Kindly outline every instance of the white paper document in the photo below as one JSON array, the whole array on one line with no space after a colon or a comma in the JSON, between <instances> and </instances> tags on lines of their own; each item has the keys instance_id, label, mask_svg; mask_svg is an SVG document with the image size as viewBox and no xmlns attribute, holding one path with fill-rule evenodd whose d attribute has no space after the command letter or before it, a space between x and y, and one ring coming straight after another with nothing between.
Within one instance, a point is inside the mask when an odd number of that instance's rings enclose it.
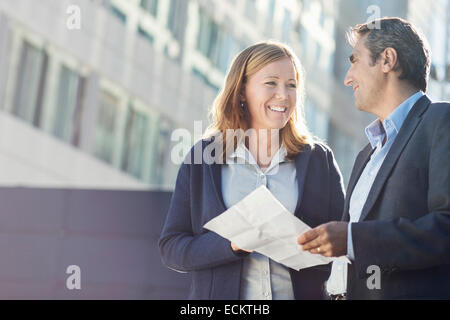
<instances>
[{"instance_id":1,"label":"white paper document","mask_svg":"<svg viewBox=\"0 0 450 320\"><path fill-rule=\"evenodd\" d=\"M350 261L344 256L337 258L329 258L324 256L303 251L297 241L298 236L311 228L287 210L273 195L265 186L261 186L252 192L243 199L218 216L206 223L203 227L212 231L229 240L241 248L258 252L270 258L275 261L293 269L297 270L323 264L327 264L332 261L337 260L341 260L350 263Z\"/></svg>"}]
</instances>

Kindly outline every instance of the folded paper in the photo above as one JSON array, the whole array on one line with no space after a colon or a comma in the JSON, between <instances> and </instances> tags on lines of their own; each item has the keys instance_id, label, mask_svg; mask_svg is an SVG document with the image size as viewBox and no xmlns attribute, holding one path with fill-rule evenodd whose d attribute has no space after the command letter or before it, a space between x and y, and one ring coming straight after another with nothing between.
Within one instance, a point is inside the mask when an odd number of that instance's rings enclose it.
<instances>
[{"instance_id":1,"label":"folded paper","mask_svg":"<svg viewBox=\"0 0 450 320\"><path fill-rule=\"evenodd\" d=\"M336 258L331 258L303 251L297 241L298 236L311 228L287 210L273 195L265 186L260 186L240 201L221 214L205 224L204 228L208 229L231 241L240 248L248 250L253 250L262 254L281 264L296 270L329 263L336 260L340 260L350 264L350 261L344 256Z\"/></svg>"}]
</instances>

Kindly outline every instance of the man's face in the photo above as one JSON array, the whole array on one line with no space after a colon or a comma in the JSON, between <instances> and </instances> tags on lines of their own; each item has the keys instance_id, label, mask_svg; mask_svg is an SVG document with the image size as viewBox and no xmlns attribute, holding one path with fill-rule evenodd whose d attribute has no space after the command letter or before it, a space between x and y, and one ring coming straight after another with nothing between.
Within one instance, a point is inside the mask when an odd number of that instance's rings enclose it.
<instances>
[{"instance_id":1,"label":"man's face","mask_svg":"<svg viewBox=\"0 0 450 320\"><path fill-rule=\"evenodd\" d=\"M357 109L368 112L373 112L382 98L382 92L384 83L383 78L383 73L381 69L381 63L378 61L373 65L370 52L364 44L367 36L364 36L358 40L350 56L351 66L348 71L345 78L344 83L347 86L352 86L355 98L355 105Z\"/></svg>"}]
</instances>

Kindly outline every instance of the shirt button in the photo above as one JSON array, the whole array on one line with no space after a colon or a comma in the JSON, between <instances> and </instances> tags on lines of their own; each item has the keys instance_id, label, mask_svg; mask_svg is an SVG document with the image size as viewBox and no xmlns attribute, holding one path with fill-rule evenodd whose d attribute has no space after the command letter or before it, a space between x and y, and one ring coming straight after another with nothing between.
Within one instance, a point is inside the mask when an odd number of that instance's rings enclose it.
<instances>
[{"instance_id":1,"label":"shirt button","mask_svg":"<svg viewBox=\"0 0 450 320\"><path fill-rule=\"evenodd\" d=\"M269 297L269 293L267 292L265 292L264 295L265 297Z\"/></svg>"}]
</instances>

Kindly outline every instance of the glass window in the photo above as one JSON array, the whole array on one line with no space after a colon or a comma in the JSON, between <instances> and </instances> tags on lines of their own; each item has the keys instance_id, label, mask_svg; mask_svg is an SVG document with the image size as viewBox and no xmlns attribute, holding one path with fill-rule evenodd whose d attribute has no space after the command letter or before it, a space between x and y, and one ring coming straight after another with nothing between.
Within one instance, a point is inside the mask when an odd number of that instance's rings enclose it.
<instances>
[{"instance_id":1,"label":"glass window","mask_svg":"<svg viewBox=\"0 0 450 320\"><path fill-rule=\"evenodd\" d=\"M143 167L145 163L145 155L147 150L148 118L146 115L137 111L131 106L128 111L124 136L124 145L123 149L121 169L140 179L144 179L143 174Z\"/></svg>"},{"instance_id":2,"label":"glass window","mask_svg":"<svg viewBox=\"0 0 450 320\"><path fill-rule=\"evenodd\" d=\"M265 25L266 27L265 33L271 34L272 33L275 8L275 0L270 0L268 8L267 17L267 21Z\"/></svg>"},{"instance_id":3,"label":"glass window","mask_svg":"<svg viewBox=\"0 0 450 320\"><path fill-rule=\"evenodd\" d=\"M197 48L203 55L207 56L208 54L208 50L210 38L211 28L209 19L202 10L200 10L199 15L199 31L197 39Z\"/></svg>"},{"instance_id":4,"label":"glass window","mask_svg":"<svg viewBox=\"0 0 450 320\"><path fill-rule=\"evenodd\" d=\"M197 42L197 49L205 56L219 69L224 73L226 72L231 58L232 52L236 42L233 36L227 31L223 29L201 10L200 15L199 34Z\"/></svg>"},{"instance_id":5,"label":"glass window","mask_svg":"<svg viewBox=\"0 0 450 320\"><path fill-rule=\"evenodd\" d=\"M71 135L73 130L76 125L77 116L81 110L80 109L81 89L82 79L76 72L63 65L60 70L58 94L55 109L52 133L57 137L69 142L71 139Z\"/></svg>"},{"instance_id":6,"label":"glass window","mask_svg":"<svg viewBox=\"0 0 450 320\"><path fill-rule=\"evenodd\" d=\"M161 119L159 122L159 126L157 143L155 147L155 164L153 170L153 175L152 184L161 185L164 183L164 175L166 167L166 162L170 161L170 157L171 147L170 149L171 141L170 139L171 135L171 127L170 122L166 119Z\"/></svg>"},{"instance_id":7,"label":"glass window","mask_svg":"<svg viewBox=\"0 0 450 320\"><path fill-rule=\"evenodd\" d=\"M121 22L125 24L127 19L126 15L122 11L115 7L116 6L110 5L111 11L115 17L119 19Z\"/></svg>"},{"instance_id":8,"label":"glass window","mask_svg":"<svg viewBox=\"0 0 450 320\"><path fill-rule=\"evenodd\" d=\"M321 60L322 50L321 44L317 43L316 43L315 60L318 64L323 64L319 61Z\"/></svg>"},{"instance_id":9,"label":"glass window","mask_svg":"<svg viewBox=\"0 0 450 320\"><path fill-rule=\"evenodd\" d=\"M305 107L305 116L308 128L313 134L321 139L325 140L328 138L329 118L327 114L316 106L316 105L307 99Z\"/></svg>"},{"instance_id":10,"label":"glass window","mask_svg":"<svg viewBox=\"0 0 450 320\"><path fill-rule=\"evenodd\" d=\"M138 26L138 34L148 41L152 44L154 41L154 37L151 35L140 26Z\"/></svg>"},{"instance_id":11,"label":"glass window","mask_svg":"<svg viewBox=\"0 0 450 320\"><path fill-rule=\"evenodd\" d=\"M231 53L233 48L234 40L233 36L231 34L227 33L223 35L223 37L221 46L221 50L219 50L219 56L217 64L220 70L224 73L226 73L230 63Z\"/></svg>"},{"instance_id":12,"label":"glass window","mask_svg":"<svg viewBox=\"0 0 450 320\"><path fill-rule=\"evenodd\" d=\"M245 14L249 20L255 22L256 18L256 0L246 0L245 13Z\"/></svg>"},{"instance_id":13,"label":"glass window","mask_svg":"<svg viewBox=\"0 0 450 320\"><path fill-rule=\"evenodd\" d=\"M45 82L47 69L48 56L44 51L37 48L25 41L22 49L14 102L13 106L12 113L32 124L39 127L40 113L42 102Z\"/></svg>"},{"instance_id":14,"label":"glass window","mask_svg":"<svg viewBox=\"0 0 450 320\"><path fill-rule=\"evenodd\" d=\"M109 163L113 161L116 126L116 121L118 113L118 108L119 102L118 98L107 92L102 90L100 94L100 103L97 118L97 122L94 135L94 148L93 152L95 156Z\"/></svg>"},{"instance_id":15,"label":"glass window","mask_svg":"<svg viewBox=\"0 0 450 320\"><path fill-rule=\"evenodd\" d=\"M291 25L291 15L289 10L285 9L284 12L284 17L282 27L283 32L282 37L282 38L284 42L288 42L290 41Z\"/></svg>"},{"instance_id":16,"label":"glass window","mask_svg":"<svg viewBox=\"0 0 450 320\"><path fill-rule=\"evenodd\" d=\"M156 17L157 16L158 4L158 0L141 0L140 5L143 9L151 14Z\"/></svg>"},{"instance_id":17,"label":"glass window","mask_svg":"<svg viewBox=\"0 0 450 320\"><path fill-rule=\"evenodd\" d=\"M177 40L181 40L181 39L183 35L184 25L183 26L184 20L182 15L183 13L185 3L182 3L186 0L170 0L169 14L168 19L168 27L171 32Z\"/></svg>"},{"instance_id":18,"label":"glass window","mask_svg":"<svg viewBox=\"0 0 450 320\"><path fill-rule=\"evenodd\" d=\"M207 85L218 93L219 92L219 88L215 85L200 71L197 68L193 67L192 69L192 73L197 77L198 77Z\"/></svg>"},{"instance_id":19,"label":"glass window","mask_svg":"<svg viewBox=\"0 0 450 320\"><path fill-rule=\"evenodd\" d=\"M302 46L302 53L303 57L306 57L308 52L308 48L309 38L308 31L304 28L303 24L300 28L300 33L299 33L301 48Z\"/></svg>"}]
</instances>

